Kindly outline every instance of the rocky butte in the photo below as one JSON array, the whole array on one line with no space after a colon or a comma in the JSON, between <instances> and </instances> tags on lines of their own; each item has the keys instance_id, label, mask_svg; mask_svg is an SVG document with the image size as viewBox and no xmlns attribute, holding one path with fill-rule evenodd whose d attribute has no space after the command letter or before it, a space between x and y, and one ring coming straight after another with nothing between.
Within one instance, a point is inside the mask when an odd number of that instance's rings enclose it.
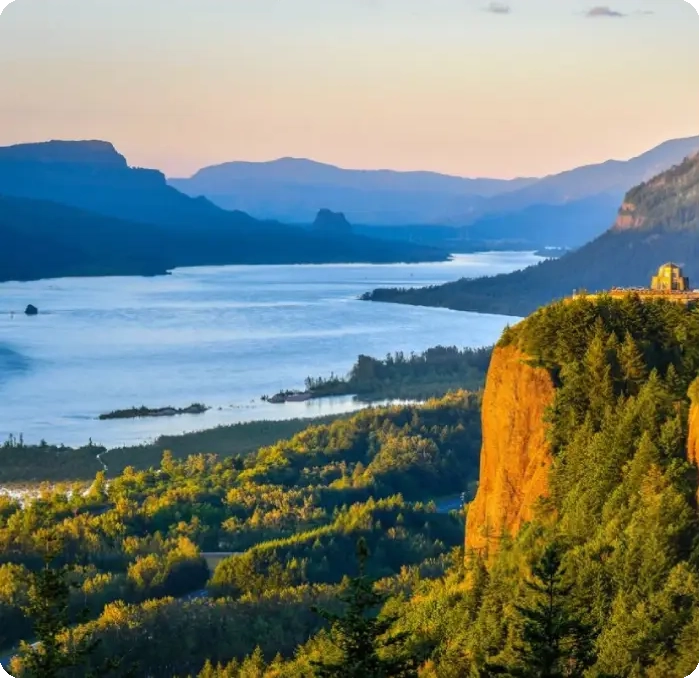
<instances>
[{"instance_id":1,"label":"rocky butte","mask_svg":"<svg viewBox=\"0 0 699 678\"><path fill-rule=\"evenodd\" d=\"M545 368L531 366L527 361L527 356L514 346L498 347L494 350L488 373L482 406L483 441L480 464L480 480L476 498L469 507L466 532L466 550L489 554L493 553L502 534L515 534L523 523L531 519L534 503L547 493L549 472L552 460L551 448L546 439L544 415L548 406L552 403L555 391L551 376Z\"/></svg>"},{"instance_id":2,"label":"rocky butte","mask_svg":"<svg viewBox=\"0 0 699 678\"><path fill-rule=\"evenodd\" d=\"M491 562L504 539L515 538L526 523L558 516L559 508L579 513L576 519L585 520L585 509L560 502L560 497L570 493L573 482L594 494L596 483L621 483L629 470L634 448L671 412L678 413L681 429L676 429L678 448L693 476L691 488L699 502L699 319L692 305L674 303L666 298L628 294L622 297L605 296L570 299L543 308L506 332L493 352L482 403L482 442L479 486L474 500L468 508L465 544L467 555L479 554ZM611 430L605 411L616 409L628 418L635 442L615 452L594 436L601 430ZM644 404L661 389L673 403L663 414L651 408L652 415L642 415ZM572 439L588 427L589 442L575 446ZM556 473L568 479L556 488ZM606 490L600 490L599 501L605 501ZM570 454L577 454L581 462L572 462Z\"/></svg>"}]
</instances>

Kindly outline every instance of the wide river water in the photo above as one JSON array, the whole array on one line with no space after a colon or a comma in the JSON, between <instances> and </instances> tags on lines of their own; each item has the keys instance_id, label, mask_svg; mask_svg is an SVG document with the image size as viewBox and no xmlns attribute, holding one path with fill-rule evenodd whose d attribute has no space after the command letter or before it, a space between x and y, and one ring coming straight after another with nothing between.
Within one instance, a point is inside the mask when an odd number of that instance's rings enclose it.
<instances>
[{"instance_id":1,"label":"wide river water","mask_svg":"<svg viewBox=\"0 0 699 678\"><path fill-rule=\"evenodd\" d=\"M109 447L143 442L164 434L174 434L243 421L319 416L361 408L351 396L277 405L260 402L260 396L288 388L302 388L305 377L347 373L360 353L380 358L393 351L419 352L437 344L476 347L493 344L512 317L357 301L357 295L380 286L420 286L507 272L535 263L539 258L529 253L462 254L449 263L403 265L244 266L179 269L168 276L152 278L127 277L55 279L35 282L0 284L0 441L22 434L28 444L43 440L74 446L92 441ZM134 406L185 406L199 401L213 408L205 414L153 419L98 421L98 414ZM28 317L22 312L30 302L40 308L39 316Z\"/></svg>"}]
</instances>

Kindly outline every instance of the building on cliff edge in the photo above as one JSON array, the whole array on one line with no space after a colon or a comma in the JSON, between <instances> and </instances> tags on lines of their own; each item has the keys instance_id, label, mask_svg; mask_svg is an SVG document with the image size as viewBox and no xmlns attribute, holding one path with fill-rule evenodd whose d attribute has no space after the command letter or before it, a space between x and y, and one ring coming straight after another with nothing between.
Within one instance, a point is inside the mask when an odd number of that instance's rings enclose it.
<instances>
[{"instance_id":1,"label":"building on cliff edge","mask_svg":"<svg viewBox=\"0 0 699 678\"><path fill-rule=\"evenodd\" d=\"M608 291L590 294L583 290L575 290L572 299L584 297L591 299L605 295L615 298L620 298L634 293L643 299L664 299L675 302L690 305L699 304L699 290L691 289L688 277L684 276L681 267L670 262L660 266L656 275L652 277L650 288L619 288L615 287Z\"/></svg>"}]
</instances>

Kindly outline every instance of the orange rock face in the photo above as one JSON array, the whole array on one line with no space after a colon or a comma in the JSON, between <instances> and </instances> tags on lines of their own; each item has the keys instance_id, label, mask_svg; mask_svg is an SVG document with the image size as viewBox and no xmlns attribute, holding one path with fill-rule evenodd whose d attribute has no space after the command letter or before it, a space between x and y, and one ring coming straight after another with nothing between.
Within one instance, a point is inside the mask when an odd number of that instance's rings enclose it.
<instances>
[{"instance_id":1,"label":"orange rock face","mask_svg":"<svg viewBox=\"0 0 699 678\"><path fill-rule=\"evenodd\" d=\"M546 427L543 420L545 410L553 401L555 389L549 374L545 369L532 367L524 363L528 357L514 346L495 348L488 373L482 406L483 438L480 463L480 480L476 497L468 512L466 535L466 549L490 555L496 551L500 536L504 534L514 535L524 523L531 519L535 501L548 493L548 477L552 459L550 447L545 439ZM699 433L699 414L696 428Z\"/></svg>"},{"instance_id":2,"label":"orange rock face","mask_svg":"<svg viewBox=\"0 0 699 678\"><path fill-rule=\"evenodd\" d=\"M619 210L617 218L613 226L613 230L620 231L631 229L639 228L643 227L646 222L646 217L642 215L637 215L637 208L634 203L624 202Z\"/></svg>"},{"instance_id":3,"label":"orange rock face","mask_svg":"<svg viewBox=\"0 0 699 678\"><path fill-rule=\"evenodd\" d=\"M688 461L697 467L699 473L699 404L692 403L689 414L688 456ZM697 495L697 500L699 504L699 488L698 486Z\"/></svg>"}]
</instances>

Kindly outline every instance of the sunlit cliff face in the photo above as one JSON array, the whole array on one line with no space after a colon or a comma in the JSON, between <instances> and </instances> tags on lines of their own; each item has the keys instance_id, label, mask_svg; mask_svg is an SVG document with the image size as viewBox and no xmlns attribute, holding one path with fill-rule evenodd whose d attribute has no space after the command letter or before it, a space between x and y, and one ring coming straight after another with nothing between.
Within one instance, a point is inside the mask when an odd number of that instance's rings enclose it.
<instances>
[{"instance_id":1,"label":"sunlit cliff face","mask_svg":"<svg viewBox=\"0 0 699 678\"><path fill-rule=\"evenodd\" d=\"M488 373L482 408L483 438L479 485L476 498L469 508L466 533L466 549L490 556L496 552L500 538L504 535L515 535L523 523L533 518L533 507L537 500L548 493L548 477L552 459L550 446L546 440L544 412L554 399L554 385L546 369L532 367L524 362L527 358L515 345L495 348Z\"/></svg>"}]
</instances>

